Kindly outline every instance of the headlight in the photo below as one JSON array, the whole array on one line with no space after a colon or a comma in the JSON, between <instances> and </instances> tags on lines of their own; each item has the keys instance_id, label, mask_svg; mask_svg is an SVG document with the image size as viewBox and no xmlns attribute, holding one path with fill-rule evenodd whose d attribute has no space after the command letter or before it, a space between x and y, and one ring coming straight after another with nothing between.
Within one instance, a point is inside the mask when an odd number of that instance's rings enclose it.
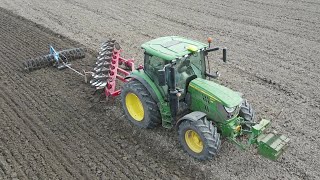
<instances>
[{"instance_id":1,"label":"headlight","mask_svg":"<svg viewBox=\"0 0 320 180\"><path fill-rule=\"evenodd\" d=\"M230 107L232 108L226 107L224 105L224 110L225 108L226 112L231 113L235 111L236 109L236 107Z\"/></svg>"}]
</instances>

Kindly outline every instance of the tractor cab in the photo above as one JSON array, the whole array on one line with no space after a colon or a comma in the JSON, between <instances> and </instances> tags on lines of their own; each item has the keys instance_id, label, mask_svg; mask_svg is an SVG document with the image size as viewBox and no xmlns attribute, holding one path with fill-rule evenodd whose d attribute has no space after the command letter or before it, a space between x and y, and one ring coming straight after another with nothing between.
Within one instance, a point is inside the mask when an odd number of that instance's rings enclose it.
<instances>
[{"instance_id":1,"label":"tractor cab","mask_svg":"<svg viewBox=\"0 0 320 180\"><path fill-rule=\"evenodd\" d=\"M200 42L194 41L180 37L176 36L170 36L168 37L164 37L158 38L142 44L142 47L145 51L144 71L153 80L160 90L163 95L166 96L168 91L168 84L160 84L159 79L163 78L160 72L170 65L174 65L176 69L174 75L175 80L177 88L183 90L182 95L188 84L188 82L197 77L201 78L205 78L205 49L207 49L208 45ZM166 75L166 79L163 81L170 82L169 75Z\"/></svg>"}]
</instances>

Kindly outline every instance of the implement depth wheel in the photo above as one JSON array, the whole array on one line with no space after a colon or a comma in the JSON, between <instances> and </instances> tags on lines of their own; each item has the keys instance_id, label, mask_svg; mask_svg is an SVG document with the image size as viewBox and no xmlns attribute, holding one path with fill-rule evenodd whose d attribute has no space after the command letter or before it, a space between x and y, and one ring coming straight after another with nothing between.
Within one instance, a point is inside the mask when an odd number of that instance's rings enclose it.
<instances>
[{"instance_id":1,"label":"implement depth wheel","mask_svg":"<svg viewBox=\"0 0 320 180\"><path fill-rule=\"evenodd\" d=\"M188 154L197 159L202 160L212 159L212 157L216 155L220 147L221 142L220 141L220 134L217 133L217 129L213 126L211 122L209 122L205 117L195 121L184 120L179 126L178 132L179 136L179 140L183 148Z\"/></svg>"},{"instance_id":2,"label":"implement depth wheel","mask_svg":"<svg viewBox=\"0 0 320 180\"><path fill-rule=\"evenodd\" d=\"M126 115L127 119L135 125L141 128L153 128L160 124L161 120L159 109L156 103L152 98L150 94L143 84L136 80L131 80L123 86L121 94L121 101L124 111Z\"/></svg>"}]
</instances>

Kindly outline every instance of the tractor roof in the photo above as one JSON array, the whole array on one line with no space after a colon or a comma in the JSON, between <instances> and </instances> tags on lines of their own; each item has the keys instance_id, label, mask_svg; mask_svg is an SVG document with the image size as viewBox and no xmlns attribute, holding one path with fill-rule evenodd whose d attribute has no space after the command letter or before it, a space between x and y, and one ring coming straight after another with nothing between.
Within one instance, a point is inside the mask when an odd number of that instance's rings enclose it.
<instances>
[{"instance_id":1,"label":"tractor roof","mask_svg":"<svg viewBox=\"0 0 320 180\"><path fill-rule=\"evenodd\" d=\"M206 47L207 47L207 45L203 43L196 41L190 40L182 37L174 36L168 36L166 37L162 37L149 41L145 43L141 46L147 53L161 58L168 61L185 56L185 55L190 54L190 50L194 50L193 51L202 49Z\"/></svg>"}]
</instances>

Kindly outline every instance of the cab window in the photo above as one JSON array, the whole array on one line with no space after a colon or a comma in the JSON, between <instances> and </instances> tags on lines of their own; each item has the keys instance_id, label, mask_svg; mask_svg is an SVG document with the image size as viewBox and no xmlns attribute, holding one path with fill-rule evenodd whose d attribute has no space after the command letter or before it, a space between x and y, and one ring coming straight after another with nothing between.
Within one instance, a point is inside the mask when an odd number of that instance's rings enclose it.
<instances>
[{"instance_id":1,"label":"cab window","mask_svg":"<svg viewBox=\"0 0 320 180\"><path fill-rule=\"evenodd\" d=\"M159 87L158 76L158 70L159 70L163 69L165 65L165 61L162 59L156 56L148 55L150 54L145 53L145 60L144 69L147 75L152 79L155 84L159 89L161 93L165 99L166 101L167 97L166 95L168 90L168 86L167 85Z\"/></svg>"},{"instance_id":2,"label":"cab window","mask_svg":"<svg viewBox=\"0 0 320 180\"><path fill-rule=\"evenodd\" d=\"M164 60L156 56L148 55L150 54L145 54L145 63L144 68L146 72L150 77L152 79L153 79L156 84L158 84L158 70L159 70L163 69L164 65Z\"/></svg>"}]
</instances>

